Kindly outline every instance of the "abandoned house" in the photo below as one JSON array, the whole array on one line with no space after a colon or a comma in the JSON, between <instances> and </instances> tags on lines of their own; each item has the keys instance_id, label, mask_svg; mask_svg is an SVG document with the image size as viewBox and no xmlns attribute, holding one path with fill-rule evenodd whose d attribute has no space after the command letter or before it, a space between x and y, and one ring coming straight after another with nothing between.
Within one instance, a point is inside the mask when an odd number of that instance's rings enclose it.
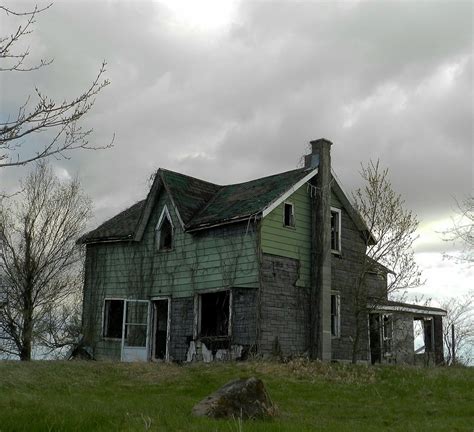
<instances>
[{"instance_id":1,"label":"abandoned house","mask_svg":"<svg viewBox=\"0 0 474 432\"><path fill-rule=\"evenodd\" d=\"M178 361L244 359L250 355L309 356L326 361L347 361L352 359L355 322L353 292L368 245L375 240L331 173L330 140L321 139L311 142L312 152L305 157L305 167L243 183L222 186L159 168L147 197L80 238L78 242L86 245L83 327L84 342L95 358L128 361L171 360ZM389 301L387 297L387 276L390 270L377 264L367 277L367 307L355 352L359 362L415 362L413 321L421 321L425 340L424 357L436 362L443 361L442 322L443 310Z\"/></svg>"}]
</instances>

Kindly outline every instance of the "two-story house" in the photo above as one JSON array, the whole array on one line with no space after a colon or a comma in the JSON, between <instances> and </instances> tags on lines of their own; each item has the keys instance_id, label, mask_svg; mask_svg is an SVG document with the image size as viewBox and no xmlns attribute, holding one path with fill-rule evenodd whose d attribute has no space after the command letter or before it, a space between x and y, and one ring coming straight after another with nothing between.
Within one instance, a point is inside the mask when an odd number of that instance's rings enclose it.
<instances>
[{"instance_id":1,"label":"two-story house","mask_svg":"<svg viewBox=\"0 0 474 432\"><path fill-rule=\"evenodd\" d=\"M331 173L330 154L331 142L321 139L312 142L312 153L305 156L305 167L242 183L223 186L159 168L147 197L83 236L78 242L86 245L83 321L84 342L98 359L120 359L124 361L173 360L179 361L233 359L242 359L252 355L307 355L324 360L350 360L353 354L355 322L353 292L368 245L375 240ZM413 320L422 320L424 324L426 353L438 362L443 360L442 317L446 312L440 309L390 302L386 293L388 269L377 264L367 277L368 294L367 305L357 342L357 360L373 362L414 362Z\"/></svg>"}]
</instances>

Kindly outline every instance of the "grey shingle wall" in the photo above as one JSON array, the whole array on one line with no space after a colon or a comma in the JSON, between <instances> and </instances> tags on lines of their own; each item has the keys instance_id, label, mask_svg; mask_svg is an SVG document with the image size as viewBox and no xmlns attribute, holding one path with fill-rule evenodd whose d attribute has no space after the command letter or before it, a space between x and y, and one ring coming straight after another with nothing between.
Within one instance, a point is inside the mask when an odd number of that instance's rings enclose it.
<instances>
[{"instance_id":1,"label":"grey shingle wall","mask_svg":"<svg viewBox=\"0 0 474 432\"><path fill-rule=\"evenodd\" d=\"M307 288L297 287L296 282L299 276L299 261L291 258L285 258L267 254L263 254L261 278L261 306L259 342L259 354L275 354L275 348L279 347L283 356L297 355L301 354L307 350L309 314L308 305L309 292Z\"/></svg>"},{"instance_id":2,"label":"grey shingle wall","mask_svg":"<svg viewBox=\"0 0 474 432\"><path fill-rule=\"evenodd\" d=\"M170 358L174 360L181 361L185 361L189 342L192 338L193 334L194 312L194 297L187 297L185 298L174 298L171 302L171 317L170 340L170 345L169 349L170 353Z\"/></svg>"}]
</instances>

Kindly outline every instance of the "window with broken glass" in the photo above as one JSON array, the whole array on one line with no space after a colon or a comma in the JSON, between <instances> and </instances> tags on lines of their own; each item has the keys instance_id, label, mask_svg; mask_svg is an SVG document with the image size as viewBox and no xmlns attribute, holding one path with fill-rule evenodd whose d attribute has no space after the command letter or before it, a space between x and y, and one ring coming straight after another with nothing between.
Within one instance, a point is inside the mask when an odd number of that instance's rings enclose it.
<instances>
[{"instance_id":1,"label":"window with broken glass","mask_svg":"<svg viewBox=\"0 0 474 432\"><path fill-rule=\"evenodd\" d=\"M290 203L284 203L284 226L287 227L295 227L294 204Z\"/></svg>"},{"instance_id":2,"label":"window with broken glass","mask_svg":"<svg viewBox=\"0 0 474 432\"><path fill-rule=\"evenodd\" d=\"M338 209L331 209L331 248L332 252L337 252L338 254L341 250L341 211Z\"/></svg>"},{"instance_id":3,"label":"window with broken glass","mask_svg":"<svg viewBox=\"0 0 474 432\"><path fill-rule=\"evenodd\" d=\"M201 338L217 338L228 337L230 333L230 291L221 291L219 292L201 294L199 300L200 304L199 325L199 334Z\"/></svg>"}]
</instances>

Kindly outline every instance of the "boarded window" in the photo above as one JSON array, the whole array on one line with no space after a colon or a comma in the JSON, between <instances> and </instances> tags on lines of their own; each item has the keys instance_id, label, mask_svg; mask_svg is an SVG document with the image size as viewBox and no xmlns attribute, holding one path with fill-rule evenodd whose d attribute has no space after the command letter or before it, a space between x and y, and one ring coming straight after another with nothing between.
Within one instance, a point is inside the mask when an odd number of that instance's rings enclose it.
<instances>
[{"instance_id":1,"label":"boarded window","mask_svg":"<svg viewBox=\"0 0 474 432\"><path fill-rule=\"evenodd\" d=\"M293 204L289 203L285 203L284 206L284 226L289 227L295 227L294 208Z\"/></svg>"},{"instance_id":2,"label":"boarded window","mask_svg":"<svg viewBox=\"0 0 474 432\"><path fill-rule=\"evenodd\" d=\"M331 213L331 249L334 251L340 252L341 248L340 242L341 222L341 217L340 210L332 210Z\"/></svg>"},{"instance_id":3,"label":"boarded window","mask_svg":"<svg viewBox=\"0 0 474 432\"><path fill-rule=\"evenodd\" d=\"M230 291L221 291L221 292L202 294L200 297L200 337L210 337L229 336L230 298Z\"/></svg>"},{"instance_id":4,"label":"boarded window","mask_svg":"<svg viewBox=\"0 0 474 432\"><path fill-rule=\"evenodd\" d=\"M103 337L110 338L114 338L118 339L122 337L123 314L124 310L124 300L105 300L104 307Z\"/></svg>"},{"instance_id":5,"label":"boarded window","mask_svg":"<svg viewBox=\"0 0 474 432\"><path fill-rule=\"evenodd\" d=\"M340 296L337 294L332 294L331 297L331 332L332 336L337 337L341 336L340 335Z\"/></svg>"}]
</instances>

